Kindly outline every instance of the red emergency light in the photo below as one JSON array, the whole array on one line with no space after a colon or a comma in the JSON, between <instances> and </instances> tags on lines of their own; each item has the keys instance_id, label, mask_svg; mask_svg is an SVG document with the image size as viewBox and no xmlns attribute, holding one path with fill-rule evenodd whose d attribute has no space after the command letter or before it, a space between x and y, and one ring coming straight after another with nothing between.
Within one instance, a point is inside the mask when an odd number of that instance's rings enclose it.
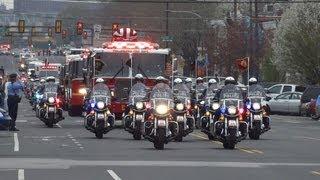
<instances>
[{"instance_id":1,"label":"red emergency light","mask_svg":"<svg viewBox=\"0 0 320 180\"><path fill-rule=\"evenodd\" d=\"M51 70L56 69L58 69L58 66L48 65L43 65L45 66L41 66L41 69Z\"/></svg>"},{"instance_id":2,"label":"red emergency light","mask_svg":"<svg viewBox=\"0 0 320 180\"><path fill-rule=\"evenodd\" d=\"M137 50L135 51L144 50L154 50L159 48L159 46L157 43L141 42L143 41L134 42L118 41L114 41L112 42L108 42L103 44L103 48L108 49L110 49L122 51L130 51Z\"/></svg>"}]
</instances>

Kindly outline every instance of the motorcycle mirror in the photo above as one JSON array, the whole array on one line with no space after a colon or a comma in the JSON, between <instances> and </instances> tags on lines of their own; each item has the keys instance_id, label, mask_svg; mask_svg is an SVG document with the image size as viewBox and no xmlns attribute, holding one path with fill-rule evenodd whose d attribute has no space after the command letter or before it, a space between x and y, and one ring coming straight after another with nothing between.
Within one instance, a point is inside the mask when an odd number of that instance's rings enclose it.
<instances>
[{"instance_id":1,"label":"motorcycle mirror","mask_svg":"<svg viewBox=\"0 0 320 180\"><path fill-rule=\"evenodd\" d=\"M266 96L266 101L270 101L272 98L268 96L267 98Z\"/></svg>"}]
</instances>

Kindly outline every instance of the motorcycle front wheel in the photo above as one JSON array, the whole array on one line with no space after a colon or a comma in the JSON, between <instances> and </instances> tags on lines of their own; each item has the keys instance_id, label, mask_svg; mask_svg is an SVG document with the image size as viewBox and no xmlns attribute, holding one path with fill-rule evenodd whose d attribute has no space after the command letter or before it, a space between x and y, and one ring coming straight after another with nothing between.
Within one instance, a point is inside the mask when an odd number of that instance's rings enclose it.
<instances>
[{"instance_id":1,"label":"motorcycle front wheel","mask_svg":"<svg viewBox=\"0 0 320 180\"><path fill-rule=\"evenodd\" d=\"M164 148L165 141L166 135L166 129L164 128L161 128L157 129L157 135L154 142L154 148L158 150L163 150Z\"/></svg>"}]
</instances>

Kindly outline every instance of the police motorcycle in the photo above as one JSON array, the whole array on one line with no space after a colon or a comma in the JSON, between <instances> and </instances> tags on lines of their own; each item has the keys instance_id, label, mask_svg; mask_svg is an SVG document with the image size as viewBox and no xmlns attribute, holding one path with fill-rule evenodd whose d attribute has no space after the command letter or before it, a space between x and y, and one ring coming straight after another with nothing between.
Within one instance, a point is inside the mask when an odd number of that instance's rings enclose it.
<instances>
[{"instance_id":1,"label":"police motorcycle","mask_svg":"<svg viewBox=\"0 0 320 180\"><path fill-rule=\"evenodd\" d=\"M241 133L239 129L239 124L243 121L242 115L244 111L243 106L243 97L241 89L236 86L234 78L228 77L226 80L226 85L221 89L220 96L220 106L219 110L217 110L215 119L214 124L212 135L215 139L223 143L223 147L226 149L234 149L236 144L242 140Z\"/></svg>"},{"instance_id":2,"label":"police motorcycle","mask_svg":"<svg viewBox=\"0 0 320 180\"><path fill-rule=\"evenodd\" d=\"M134 85L133 85L129 94L129 99L128 112L126 116L125 114L124 120L125 130L131 133L132 134L134 139L136 140L140 140L142 135L144 134L144 125L147 109L147 101L148 95L146 86L141 82L138 82ZM135 75L138 76L139 74ZM143 76L142 79L143 81Z\"/></svg>"},{"instance_id":3,"label":"police motorcycle","mask_svg":"<svg viewBox=\"0 0 320 180\"><path fill-rule=\"evenodd\" d=\"M261 134L262 134L270 129L269 125L270 119L270 117L266 111L265 105L266 97L265 91L263 87L257 84L257 82L256 78L250 78L249 81L249 87L246 105L247 113L247 121L249 126L248 130L249 130L248 134L250 139L258 140L259 139Z\"/></svg>"},{"instance_id":4,"label":"police motorcycle","mask_svg":"<svg viewBox=\"0 0 320 180\"><path fill-rule=\"evenodd\" d=\"M209 140L213 140L214 138L212 134L214 126L214 121L216 112L219 108L220 107L219 102L216 96L216 94L218 90L218 85L215 79L210 79L208 83L208 88L205 90L204 95L204 106L205 112L202 116L200 122L201 131L208 135Z\"/></svg>"},{"instance_id":5,"label":"police motorcycle","mask_svg":"<svg viewBox=\"0 0 320 180\"><path fill-rule=\"evenodd\" d=\"M49 83L45 85L42 101L40 102L39 115L40 120L44 122L47 126L48 127L52 128L54 124L55 124L64 119L63 114L62 116L63 112L61 105L61 99L59 98L58 91L58 85L54 83L54 77L49 77L48 79Z\"/></svg>"},{"instance_id":6,"label":"police motorcycle","mask_svg":"<svg viewBox=\"0 0 320 180\"><path fill-rule=\"evenodd\" d=\"M173 88L174 96L174 107L172 111L172 116L174 120L178 123L178 132L176 138L175 136L175 141L181 142L184 139L182 138L186 136L190 133L193 132L195 121L194 123L194 118L190 113L191 99L190 92L188 88L185 84L183 84L181 79L177 77L174 81L175 84Z\"/></svg>"},{"instance_id":7,"label":"police motorcycle","mask_svg":"<svg viewBox=\"0 0 320 180\"><path fill-rule=\"evenodd\" d=\"M196 84L195 89L193 93L193 100L192 104L193 110L193 115L196 122L196 126L199 127L200 125L200 119L202 115L204 109L205 101L201 98L203 93L206 88L206 87L203 81L203 79L204 78L198 77L196 81Z\"/></svg>"},{"instance_id":8,"label":"police motorcycle","mask_svg":"<svg viewBox=\"0 0 320 180\"><path fill-rule=\"evenodd\" d=\"M95 135L98 139L102 139L104 134L108 133L109 131L113 129L115 120L115 118L114 114L110 111L109 107L111 103L111 94L109 89L102 78L98 78L90 93L90 96L89 103L86 108L86 114L84 122L85 126L85 128L91 132L95 133Z\"/></svg>"},{"instance_id":9,"label":"police motorcycle","mask_svg":"<svg viewBox=\"0 0 320 180\"><path fill-rule=\"evenodd\" d=\"M155 148L160 150L164 149L164 145L173 140L177 133L177 122L174 121L171 116L171 110L173 107L173 96L172 89L168 85L164 83L166 79L162 77L158 77L157 80L158 83L155 85L150 94L150 106L149 112L150 114L145 123L145 133L144 137L154 144Z\"/></svg>"}]
</instances>

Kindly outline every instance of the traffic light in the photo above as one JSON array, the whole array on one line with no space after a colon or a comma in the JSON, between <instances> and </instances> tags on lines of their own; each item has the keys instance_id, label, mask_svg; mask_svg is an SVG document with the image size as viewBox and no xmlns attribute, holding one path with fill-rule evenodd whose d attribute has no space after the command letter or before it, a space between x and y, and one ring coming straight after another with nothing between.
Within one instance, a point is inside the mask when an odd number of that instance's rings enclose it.
<instances>
[{"instance_id":1,"label":"traffic light","mask_svg":"<svg viewBox=\"0 0 320 180\"><path fill-rule=\"evenodd\" d=\"M88 35L87 31L84 31L83 34L83 39L87 39Z\"/></svg>"},{"instance_id":2,"label":"traffic light","mask_svg":"<svg viewBox=\"0 0 320 180\"><path fill-rule=\"evenodd\" d=\"M247 56L246 58L238 59L236 60L236 64L239 70L242 71L246 70L248 67L249 59Z\"/></svg>"},{"instance_id":3,"label":"traffic light","mask_svg":"<svg viewBox=\"0 0 320 180\"><path fill-rule=\"evenodd\" d=\"M48 36L51 37L52 37L52 28L50 27L48 27Z\"/></svg>"},{"instance_id":4,"label":"traffic light","mask_svg":"<svg viewBox=\"0 0 320 180\"><path fill-rule=\"evenodd\" d=\"M31 36L35 36L36 34L36 29L37 28L33 27L31 29Z\"/></svg>"},{"instance_id":5,"label":"traffic light","mask_svg":"<svg viewBox=\"0 0 320 180\"><path fill-rule=\"evenodd\" d=\"M67 32L66 30L62 30L61 37L62 35L62 39L66 38Z\"/></svg>"},{"instance_id":6,"label":"traffic light","mask_svg":"<svg viewBox=\"0 0 320 180\"><path fill-rule=\"evenodd\" d=\"M77 34L79 35L82 35L84 26L84 23L80 21L77 22L77 28L76 26L77 30Z\"/></svg>"},{"instance_id":7,"label":"traffic light","mask_svg":"<svg viewBox=\"0 0 320 180\"><path fill-rule=\"evenodd\" d=\"M62 21L60 20L56 20L55 23L55 33L61 33L62 31Z\"/></svg>"},{"instance_id":8,"label":"traffic light","mask_svg":"<svg viewBox=\"0 0 320 180\"><path fill-rule=\"evenodd\" d=\"M25 31L25 20L19 20L18 23L18 32L20 33L24 33Z\"/></svg>"}]
</instances>

